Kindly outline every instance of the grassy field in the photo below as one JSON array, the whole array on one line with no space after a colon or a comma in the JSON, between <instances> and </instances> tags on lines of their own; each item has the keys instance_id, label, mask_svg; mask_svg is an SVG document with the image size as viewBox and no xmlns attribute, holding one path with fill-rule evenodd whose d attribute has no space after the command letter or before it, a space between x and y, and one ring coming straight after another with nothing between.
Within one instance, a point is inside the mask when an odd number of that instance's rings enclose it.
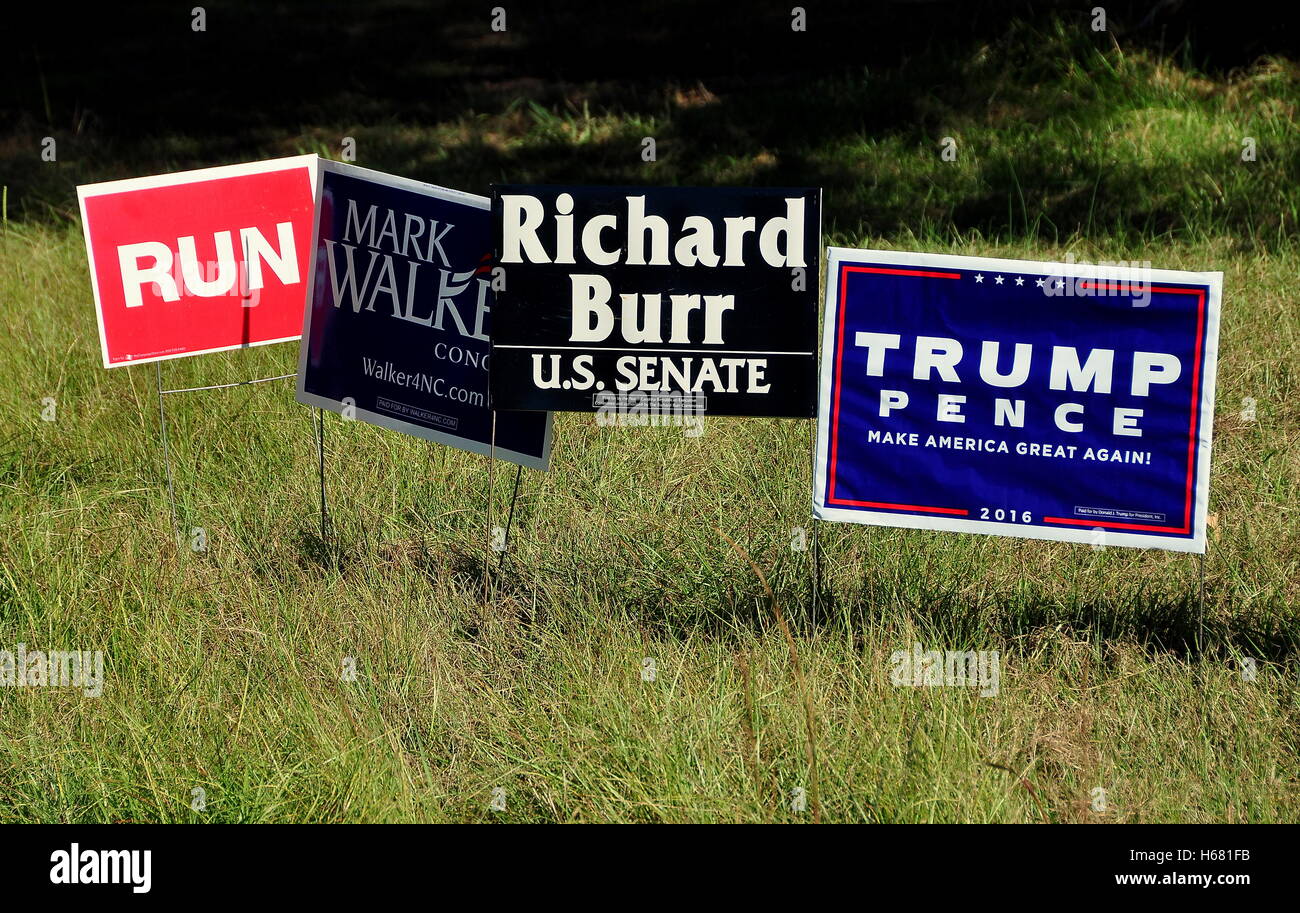
<instances>
[{"instance_id":1,"label":"grassy field","mask_svg":"<svg viewBox=\"0 0 1300 913\"><path fill-rule=\"evenodd\" d=\"M813 611L811 552L791 548L794 528L810 529L810 422L712 419L698 438L673 429L599 429L589 415L558 414L551 473L523 472L505 566L488 544L510 501L514 468L334 416L324 419L333 547L320 541L313 411L294 403L290 381L168 397L166 413L180 527L206 531L205 552L174 544L163 474L154 366L102 370L73 186L78 180L220 162L198 146L151 138L134 157L119 146L42 171L9 163L11 214L0 247L0 649L103 649L108 668L101 698L53 689L0 688L0 821L1294 821L1300 818L1300 341L1296 66L1276 59L1236 74L1204 74L1171 58L1073 40L1062 31L1011 35L1004 45L945 62L924 93L902 75L846 75L748 93L724 81L603 97L592 87L503 88L476 111L428 123L310 123L265 134L258 153L336 152L337 136L356 136L362 164L481 192L495 179L825 185L827 243L1038 259L1128 259L1225 273L1211 504L1214 526L1207 560L1167 553L820 524L822 595ZM889 656L917 642L929 649L1001 651L1001 693L891 686ZM296 369L296 346L282 345L163 364L169 388L284 374ZM639 139L658 137L660 161L641 163ZM940 160L939 140L957 138L958 161ZM778 132L763 117L764 106L791 115ZM1240 160L1244 136L1257 140L1256 161Z\"/></svg>"}]
</instances>

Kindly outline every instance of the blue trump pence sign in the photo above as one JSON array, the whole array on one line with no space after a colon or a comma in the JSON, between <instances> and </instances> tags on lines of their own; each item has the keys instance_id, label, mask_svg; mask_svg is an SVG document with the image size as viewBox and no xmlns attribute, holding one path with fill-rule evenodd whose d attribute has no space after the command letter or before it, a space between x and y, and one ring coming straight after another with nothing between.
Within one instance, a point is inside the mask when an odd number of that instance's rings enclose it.
<instances>
[{"instance_id":1,"label":"blue trump pence sign","mask_svg":"<svg viewBox=\"0 0 1300 913\"><path fill-rule=\"evenodd\" d=\"M831 248L828 254L814 502L816 516L831 520L1203 553L1204 549L1222 274L1157 270L1138 264L1064 264Z\"/></svg>"},{"instance_id":2,"label":"blue trump pence sign","mask_svg":"<svg viewBox=\"0 0 1300 913\"><path fill-rule=\"evenodd\" d=\"M492 300L490 201L483 198L322 159L319 164L311 275L299 361L297 400L419 437L543 470L549 461L551 419L543 412L491 412L488 400Z\"/></svg>"}]
</instances>

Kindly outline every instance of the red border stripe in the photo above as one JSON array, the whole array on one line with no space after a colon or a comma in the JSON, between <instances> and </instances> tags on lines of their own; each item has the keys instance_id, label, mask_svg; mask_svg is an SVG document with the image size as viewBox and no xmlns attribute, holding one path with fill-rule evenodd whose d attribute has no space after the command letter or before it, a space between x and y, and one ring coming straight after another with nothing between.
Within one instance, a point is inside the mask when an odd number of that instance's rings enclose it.
<instances>
[{"instance_id":1,"label":"red border stripe","mask_svg":"<svg viewBox=\"0 0 1300 913\"><path fill-rule=\"evenodd\" d=\"M842 273L853 272L860 272L893 275L900 275L936 278L961 279L961 274L948 272L931 271L885 268L842 265Z\"/></svg>"},{"instance_id":2,"label":"red border stripe","mask_svg":"<svg viewBox=\"0 0 1300 913\"><path fill-rule=\"evenodd\" d=\"M836 504L865 507L915 511L965 516L969 516L969 511L964 509L925 506L848 500L841 499L835 501Z\"/></svg>"},{"instance_id":3,"label":"red border stripe","mask_svg":"<svg viewBox=\"0 0 1300 913\"><path fill-rule=\"evenodd\" d=\"M1164 532L1186 532L1186 529L1179 530L1167 526L1147 525L1097 521L1082 519L1050 517L1044 517L1042 522L1082 526L1093 528L1099 527Z\"/></svg>"}]
</instances>

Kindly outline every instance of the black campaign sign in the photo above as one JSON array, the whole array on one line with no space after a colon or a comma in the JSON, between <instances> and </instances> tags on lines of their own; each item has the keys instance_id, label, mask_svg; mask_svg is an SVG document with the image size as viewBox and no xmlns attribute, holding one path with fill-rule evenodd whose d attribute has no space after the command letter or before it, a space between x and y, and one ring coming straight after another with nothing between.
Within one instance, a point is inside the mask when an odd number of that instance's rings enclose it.
<instances>
[{"instance_id":1,"label":"black campaign sign","mask_svg":"<svg viewBox=\"0 0 1300 913\"><path fill-rule=\"evenodd\" d=\"M490 390L493 408L505 410L600 411L611 399L674 400L701 414L810 418L816 407L817 286L820 233L820 190L764 188L635 188L498 185L493 187L492 208L498 289L493 314Z\"/></svg>"}]
</instances>

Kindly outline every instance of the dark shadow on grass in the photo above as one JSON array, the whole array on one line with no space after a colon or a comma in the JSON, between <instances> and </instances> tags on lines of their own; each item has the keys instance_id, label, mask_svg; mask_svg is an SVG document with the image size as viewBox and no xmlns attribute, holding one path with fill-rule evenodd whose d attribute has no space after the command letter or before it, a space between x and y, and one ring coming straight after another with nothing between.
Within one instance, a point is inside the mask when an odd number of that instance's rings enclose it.
<instances>
[{"instance_id":1,"label":"dark shadow on grass","mask_svg":"<svg viewBox=\"0 0 1300 913\"><path fill-rule=\"evenodd\" d=\"M797 639L851 637L858 649L904 626L914 629L926 649L1018 650L1041 636L1104 645L1131 644L1153 654L1165 654L1180 659L1233 663L1243 657L1279 664L1300 662L1300 637L1282 614L1235 614L1215 607L1209 593L1204 614L1196 590L1183 593L1130 591L1080 600L1073 604L993 592L979 605L938 583L921 595L903 595L883 578L839 591L821 588L814 611L810 580L776 587L773 594ZM679 641L704 637L739 647L751 635L779 631L772 600L750 575L738 572L717 587L687 599L678 588L646 589L609 596L612 602L623 607L623 620L635 622L652 636ZM909 649L912 644L899 642L894 649Z\"/></svg>"},{"instance_id":2,"label":"dark shadow on grass","mask_svg":"<svg viewBox=\"0 0 1300 913\"><path fill-rule=\"evenodd\" d=\"M304 519L295 530L292 550L300 567L344 572L354 563L353 553L345 548L340 548L338 543L332 536L328 539L322 537L319 523L314 524Z\"/></svg>"},{"instance_id":3,"label":"dark shadow on grass","mask_svg":"<svg viewBox=\"0 0 1300 913\"><path fill-rule=\"evenodd\" d=\"M1126 643L1186 660L1201 659L1226 662L1245 656L1266 662L1289 663L1300 660L1300 640L1293 626L1288 627L1281 615L1235 614L1213 608L1213 594L1207 594L1204 613L1197 590L1181 593L1145 593L1138 591L1086 599L1071 605L1038 599L1022 599L994 594L982 605L972 606L969 599L936 590L921 600L903 598L884 582L869 582L847 592L824 594L816 627L826 634L847 627L855 632L892 627L904 619L913 623L921 634L931 634L944 642L926 644L927 648L954 649L1005 649L1007 645L1049 631L1074 640L1101 643ZM812 616L805 605L795 614L795 623L804 633L814 628Z\"/></svg>"},{"instance_id":4,"label":"dark shadow on grass","mask_svg":"<svg viewBox=\"0 0 1300 913\"><path fill-rule=\"evenodd\" d=\"M881 234L930 228L1004 235L1121 229L1150 233L1185 226L1187 202L1143 204L1153 180L1186 184L1185 177L1120 165L1102 175L1087 160L1055 159L1032 140L1052 121L1077 122L1082 130L1098 109L1121 111L1128 89L1087 56L1120 41L1125 49L1177 50L1175 62L1221 73L1269 53L1295 53L1295 12L1200 9L1194 4L1107 3L1107 32L1092 32L1090 6L1026 0L924 0L915 3L832 0L807 7L807 32L793 32L790 6L711 0L635 0L625 4L540 2L507 9L506 31L491 30L491 9L445 0L362 4L325 0L307 7L236 2L208 8L204 32L193 31L191 8L158 1L81 10L72 18L55 6L19 39L0 104L0 182L10 187L10 212L23 218L76 218L74 184L298 152L306 135L336 155L344 136L358 137L361 164L482 194L492 181L697 184L730 183L825 187L825 224L843 232ZM956 124L985 123L1004 133L1022 122L1025 138L1011 160L984 162L978 180L934 195L888 158L932 146ZM1252 209L1231 208L1215 216L1230 225L1267 230L1269 217L1257 191ZM1105 104L1059 91L1062 71L1083 66ZM613 135L576 140L588 113L623 118ZM481 114L518 119L516 135L473 136ZM640 124L654 124L659 161L640 161ZM1278 161L1280 187L1300 183L1300 163ZM463 125L472 135L434 142L428 128ZM47 135L59 141L58 162L42 162L39 142Z\"/></svg>"}]
</instances>

